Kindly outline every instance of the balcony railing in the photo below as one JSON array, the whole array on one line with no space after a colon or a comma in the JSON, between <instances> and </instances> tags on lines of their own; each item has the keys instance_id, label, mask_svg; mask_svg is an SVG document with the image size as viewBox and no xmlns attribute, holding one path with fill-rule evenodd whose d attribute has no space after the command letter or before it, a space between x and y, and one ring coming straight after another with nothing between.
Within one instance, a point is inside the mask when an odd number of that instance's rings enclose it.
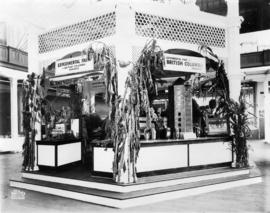
<instances>
[{"instance_id":1,"label":"balcony railing","mask_svg":"<svg viewBox=\"0 0 270 213\"><path fill-rule=\"evenodd\" d=\"M15 48L8 46L0 45L0 62L3 62L11 64L16 65L27 68L28 66L28 54L25 52Z\"/></svg>"},{"instance_id":2,"label":"balcony railing","mask_svg":"<svg viewBox=\"0 0 270 213\"><path fill-rule=\"evenodd\" d=\"M269 66L270 64L270 50L263 50L265 51L256 52L241 54L241 68L248 68L262 66Z\"/></svg>"}]
</instances>

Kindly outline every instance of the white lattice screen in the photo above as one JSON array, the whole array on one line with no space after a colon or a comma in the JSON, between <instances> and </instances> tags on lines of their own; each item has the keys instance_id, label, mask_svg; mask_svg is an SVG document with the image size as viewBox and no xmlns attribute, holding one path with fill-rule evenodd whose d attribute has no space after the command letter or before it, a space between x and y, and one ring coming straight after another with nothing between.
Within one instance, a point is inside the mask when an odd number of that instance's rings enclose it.
<instances>
[{"instance_id":1,"label":"white lattice screen","mask_svg":"<svg viewBox=\"0 0 270 213\"><path fill-rule=\"evenodd\" d=\"M225 36L225 29L218 27L209 26L180 20L153 15L142 13L136 12L135 16L136 28L136 34L140 36L168 40L173 41L177 41L187 43L197 44L217 47L221 48L225 48L226 39Z\"/></svg>"},{"instance_id":2,"label":"white lattice screen","mask_svg":"<svg viewBox=\"0 0 270 213\"><path fill-rule=\"evenodd\" d=\"M79 44L91 41L110 36L116 33L116 17L115 12L112 12L84 21L65 27L50 31L46 33L39 36L39 53L43 53L59 49L65 47L73 46Z\"/></svg>"}]
</instances>

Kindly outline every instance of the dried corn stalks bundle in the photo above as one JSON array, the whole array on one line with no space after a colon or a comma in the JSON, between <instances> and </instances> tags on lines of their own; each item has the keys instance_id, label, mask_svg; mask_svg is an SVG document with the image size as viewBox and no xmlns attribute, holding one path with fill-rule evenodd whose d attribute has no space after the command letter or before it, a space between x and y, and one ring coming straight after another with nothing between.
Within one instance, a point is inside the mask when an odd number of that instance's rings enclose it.
<instances>
[{"instance_id":1,"label":"dried corn stalks bundle","mask_svg":"<svg viewBox=\"0 0 270 213\"><path fill-rule=\"evenodd\" d=\"M136 171L136 164L140 148L140 143L139 139L140 135L139 130L139 120L141 109L145 110L147 128L149 128L150 130L153 117L151 106L151 101L149 96L149 92L156 92L155 81L152 77L151 69L153 68L153 57L156 53L155 52L156 41L154 40L149 42L142 51L141 56L133 67L133 69L130 73L126 81L124 96L121 105L119 101L116 106L116 111L115 124L113 130L114 152L114 160L113 165L114 181L122 183L127 183L136 182L137 178Z\"/></svg>"}]
</instances>

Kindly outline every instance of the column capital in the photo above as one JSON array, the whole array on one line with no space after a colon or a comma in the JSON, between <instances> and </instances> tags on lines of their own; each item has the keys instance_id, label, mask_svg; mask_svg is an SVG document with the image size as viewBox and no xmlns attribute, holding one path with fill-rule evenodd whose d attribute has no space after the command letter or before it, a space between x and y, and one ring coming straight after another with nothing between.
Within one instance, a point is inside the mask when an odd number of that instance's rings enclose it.
<instances>
[{"instance_id":1,"label":"column capital","mask_svg":"<svg viewBox=\"0 0 270 213\"><path fill-rule=\"evenodd\" d=\"M11 82L15 82L19 80L20 79L14 76L12 76L10 77L9 78Z\"/></svg>"},{"instance_id":2,"label":"column capital","mask_svg":"<svg viewBox=\"0 0 270 213\"><path fill-rule=\"evenodd\" d=\"M244 77L244 74L243 73L239 74L235 74L231 73L233 74L227 74L228 78L231 79L241 79L241 81Z\"/></svg>"},{"instance_id":3,"label":"column capital","mask_svg":"<svg viewBox=\"0 0 270 213\"><path fill-rule=\"evenodd\" d=\"M232 17L228 17L227 19L227 22L228 28L240 28L242 23L244 20L245 19L241 16L236 16Z\"/></svg>"},{"instance_id":4,"label":"column capital","mask_svg":"<svg viewBox=\"0 0 270 213\"><path fill-rule=\"evenodd\" d=\"M243 21L243 17L239 16L239 0L224 0L226 1L228 10L227 15L228 24L229 28L232 27L236 27L240 28L241 24Z\"/></svg>"}]
</instances>

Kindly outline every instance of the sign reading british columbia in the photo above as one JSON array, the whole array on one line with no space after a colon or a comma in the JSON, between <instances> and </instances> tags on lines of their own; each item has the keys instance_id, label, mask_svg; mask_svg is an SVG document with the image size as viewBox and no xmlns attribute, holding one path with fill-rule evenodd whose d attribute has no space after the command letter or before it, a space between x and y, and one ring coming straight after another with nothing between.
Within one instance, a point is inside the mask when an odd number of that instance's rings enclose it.
<instances>
[{"instance_id":1,"label":"sign reading british columbia","mask_svg":"<svg viewBox=\"0 0 270 213\"><path fill-rule=\"evenodd\" d=\"M163 69L165 70L182 72L201 73L205 73L206 71L206 63L205 58L201 57L185 56L181 55L169 54L166 53L164 54L165 60Z\"/></svg>"},{"instance_id":2,"label":"sign reading british columbia","mask_svg":"<svg viewBox=\"0 0 270 213\"><path fill-rule=\"evenodd\" d=\"M74 74L89 71L93 70L94 67L93 60L89 60L86 55L82 55L84 56L81 56L65 59L60 60L56 61L55 70L55 76L65 75L70 74Z\"/></svg>"}]
</instances>

